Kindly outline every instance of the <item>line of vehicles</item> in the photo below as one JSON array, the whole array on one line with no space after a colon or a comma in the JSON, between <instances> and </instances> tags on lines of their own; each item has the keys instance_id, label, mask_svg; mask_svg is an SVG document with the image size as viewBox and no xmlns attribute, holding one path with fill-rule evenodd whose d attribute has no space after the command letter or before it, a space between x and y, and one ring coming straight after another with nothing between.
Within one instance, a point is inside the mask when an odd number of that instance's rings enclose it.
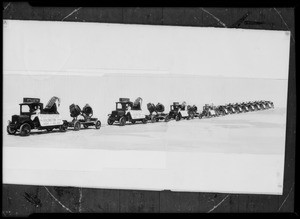
<instances>
[{"instance_id":1,"label":"line of vehicles","mask_svg":"<svg viewBox=\"0 0 300 219\"><path fill-rule=\"evenodd\" d=\"M147 108L150 114L146 114L142 109L142 98L138 97L135 101L132 101L128 98L119 98L119 102L116 102L116 108L108 116L107 124L110 125L116 124L123 126L127 123L141 123L146 124L149 120L153 123L161 121L167 122L171 120L179 121L183 119L189 120L192 119L197 118L201 119L229 115L227 114L243 113L274 108L274 105L272 101L254 101L238 103L230 103L216 106L212 104L205 104L199 113L196 105L187 105L186 102L174 102L170 107L169 112L165 112L165 106L160 103L148 103ZM100 129L101 125L101 121L97 118L93 117L93 109L88 103L81 109L78 105L72 104L69 106L71 121L63 120L57 110L60 104L60 99L54 95L48 102L45 107L39 98L23 98L23 103L20 103L20 115L13 115L11 120L8 121L7 130L8 134L13 135L18 132L21 136L29 136L32 129L43 130L50 132L56 129L64 133L69 127L78 132L82 127L84 128L95 127L95 129Z\"/></svg>"}]
</instances>

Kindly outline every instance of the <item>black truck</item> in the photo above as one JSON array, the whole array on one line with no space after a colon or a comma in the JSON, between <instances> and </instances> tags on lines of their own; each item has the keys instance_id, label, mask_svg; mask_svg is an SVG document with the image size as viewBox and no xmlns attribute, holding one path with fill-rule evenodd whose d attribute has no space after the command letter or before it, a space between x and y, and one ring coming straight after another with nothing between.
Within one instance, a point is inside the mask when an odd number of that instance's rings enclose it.
<instances>
[{"instance_id":1,"label":"black truck","mask_svg":"<svg viewBox=\"0 0 300 219\"><path fill-rule=\"evenodd\" d=\"M62 120L57 110L56 102L58 101L58 106L61 100L57 97L52 97L49 101L45 108L43 108L43 103L41 103L39 98L23 98L23 103L20 103L20 115L13 115L11 121L8 121L7 130L8 134L13 135L19 132L21 136L26 136L30 135L32 129L44 130L51 131L54 129L58 129L63 132L67 130L68 124L67 120Z\"/></svg>"}]
</instances>

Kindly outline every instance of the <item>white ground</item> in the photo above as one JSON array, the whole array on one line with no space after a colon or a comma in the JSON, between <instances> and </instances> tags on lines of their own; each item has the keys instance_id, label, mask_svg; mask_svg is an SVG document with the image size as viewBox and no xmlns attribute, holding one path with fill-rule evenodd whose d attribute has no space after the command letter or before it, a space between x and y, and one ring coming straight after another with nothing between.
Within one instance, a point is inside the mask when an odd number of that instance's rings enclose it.
<instances>
[{"instance_id":1,"label":"white ground","mask_svg":"<svg viewBox=\"0 0 300 219\"><path fill-rule=\"evenodd\" d=\"M105 188L140 189L159 190L167 189L179 191L250 193L282 194L286 113L284 108L278 108L269 110L231 115L208 119L196 119L188 121L176 121L142 124L128 125L124 127L116 126L106 126L102 120L103 125L100 130L96 130L92 127L86 130L48 133L44 132L34 132L30 137L10 136L4 133L3 140L4 151L3 170L3 183L29 184L60 185Z\"/></svg>"}]
</instances>

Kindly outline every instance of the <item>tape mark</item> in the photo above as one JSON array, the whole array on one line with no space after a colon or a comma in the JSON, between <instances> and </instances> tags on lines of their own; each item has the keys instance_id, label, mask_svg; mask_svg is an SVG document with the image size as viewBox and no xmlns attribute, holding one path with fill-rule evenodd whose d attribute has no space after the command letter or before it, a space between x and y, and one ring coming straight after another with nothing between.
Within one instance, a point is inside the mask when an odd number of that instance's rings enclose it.
<instances>
[{"instance_id":1,"label":"tape mark","mask_svg":"<svg viewBox=\"0 0 300 219\"><path fill-rule=\"evenodd\" d=\"M209 213L213 211L221 205L229 196L228 194L224 199L223 199L216 205L211 209L207 212Z\"/></svg>"},{"instance_id":2,"label":"tape mark","mask_svg":"<svg viewBox=\"0 0 300 219\"><path fill-rule=\"evenodd\" d=\"M3 11L5 10L10 6L11 2L9 2L5 7Z\"/></svg>"},{"instance_id":3,"label":"tape mark","mask_svg":"<svg viewBox=\"0 0 300 219\"><path fill-rule=\"evenodd\" d=\"M69 212L73 213L71 210L64 205L57 199L55 197L48 189L45 185L44 187L48 193L48 195L49 193L51 197L60 205L66 210Z\"/></svg>"},{"instance_id":4,"label":"tape mark","mask_svg":"<svg viewBox=\"0 0 300 219\"><path fill-rule=\"evenodd\" d=\"M290 194L294 187L294 183L291 188L286 197L280 206L278 210L279 212L287 200L290 195Z\"/></svg>"},{"instance_id":5,"label":"tape mark","mask_svg":"<svg viewBox=\"0 0 300 219\"><path fill-rule=\"evenodd\" d=\"M219 23L223 26L227 28L226 24L224 23L218 18L206 10L202 8L201 9L201 10L212 16L214 19L218 21L218 23Z\"/></svg>"},{"instance_id":6,"label":"tape mark","mask_svg":"<svg viewBox=\"0 0 300 219\"><path fill-rule=\"evenodd\" d=\"M80 7L76 9L69 14L67 16L62 19L62 21L63 21L70 16L81 9L83 7Z\"/></svg>"},{"instance_id":7,"label":"tape mark","mask_svg":"<svg viewBox=\"0 0 300 219\"><path fill-rule=\"evenodd\" d=\"M295 41L295 40L291 31L287 24L283 18L280 12L275 8L274 9L276 12L280 17L283 22L287 28L291 33L291 37L294 43Z\"/></svg>"},{"instance_id":8,"label":"tape mark","mask_svg":"<svg viewBox=\"0 0 300 219\"><path fill-rule=\"evenodd\" d=\"M245 14L238 20L233 24L229 27L231 28L238 28L241 24L245 22L246 19L250 14L249 10L246 14Z\"/></svg>"}]
</instances>

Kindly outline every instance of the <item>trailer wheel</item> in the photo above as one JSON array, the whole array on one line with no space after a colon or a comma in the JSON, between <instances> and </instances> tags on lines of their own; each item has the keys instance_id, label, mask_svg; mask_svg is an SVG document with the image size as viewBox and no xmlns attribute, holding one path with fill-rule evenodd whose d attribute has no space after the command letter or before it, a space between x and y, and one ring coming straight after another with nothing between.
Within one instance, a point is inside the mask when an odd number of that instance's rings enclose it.
<instances>
[{"instance_id":1,"label":"trailer wheel","mask_svg":"<svg viewBox=\"0 0 300 219\"><path fill-rule=\"evenodd\" d=\"M26 136L30 135L31 129L30 125L27 123L25 123L21 125L20 130L20 135L22 136Z\"/></svg>"},{"instance_id":2,"label":"trailer wheel","mask_svg":"<svg viewBox=\"0 0 300 219\"><path fill-rule=\"evenodd\" d=\"M11 128L8 124L7 129L8 134L12 135L16 133L17 130L12 128Z\"/></svg>"},{"instance_id":3,"label":"trailer wheel","mask_svg":"<svg viewBox=\"0 0 300 219\"><path fill-rule=\"evenodd\" d=\"M79 121L75 121L74 124L74 131L76 131L80 130L81 125Z\"/></svg>"},{"instance_id":4,"label":"trailer wheel","mask_svg":"<svg viewBox=\"0 0 300 219\"><path fill-rule=\"evenodd\" d=\"M152 114L151 118L151 122L154 123L156 122L156 120L154 116Z\"/></svg>"},{"instance_id":5,"label":"trailer wheel","mask_svg":"<svg viewBox=\"0 0 300 219\"><path fill-rule=\"evenodd\" d=\"M169 116L166 116L164 120L165 122L169 122L170 119Z\"/></svg>"},{"instance_id":6,"label":"trailer wheel","mask_svg":"<svg viewBox=\"0 0 300 219\"><path fill-rule=\"evenodd\" d=\"M67 128L65 125L61 125L60 127L59 125L59 131L62 132L66 132Z\"/></svg>"},{"instance_id":7,"label":"trailer wheel","mask_svg":"<svg viewBox=\"0 0 300 219\"><path fill-rule=\"evenodd\" d=\"M145 117L142 121L143 124L146 124L147 123L147 119Z\"/></svg>"},{"instance_id":8,"label":"trailer wheel","mask_svg":"<svg viewBox=\"0 0 300 219\"><path fill-rule=\"evenodd\" d=\"M101 124L100 120L97 120L95 124L95 128L98 129L100 129L101 125Z\"/></svg>"},{"instance_id":9,"label":"trailer wheel","mask_svg":"<svg viewBox=\"0 0 300 219\"><path fill-rule=\"evenodd\" d=\"M126 122L126 118L124 116L120 118L119 121L120 126L124 126Z\"/></svg>"}]
</instances>

